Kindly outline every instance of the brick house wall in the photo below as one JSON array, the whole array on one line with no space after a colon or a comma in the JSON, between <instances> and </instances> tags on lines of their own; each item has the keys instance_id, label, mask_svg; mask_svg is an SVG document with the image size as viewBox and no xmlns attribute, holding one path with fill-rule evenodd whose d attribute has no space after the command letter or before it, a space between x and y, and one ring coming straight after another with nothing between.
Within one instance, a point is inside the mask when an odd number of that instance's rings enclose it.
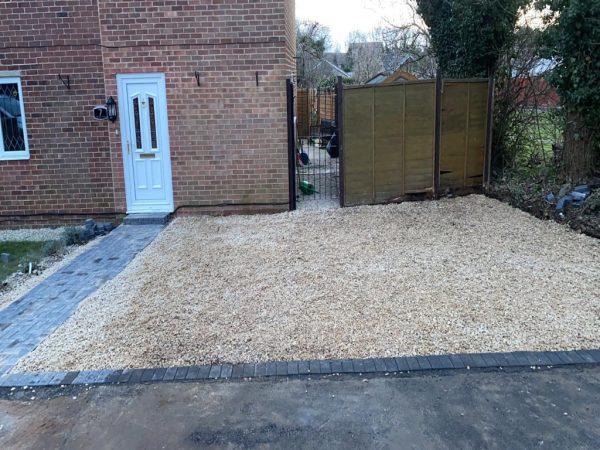
<instances>
[{"instance_id":1,"label":"brick house wall","mask_svg":"<svg viewBox=\"0 0 600 450\"><path fill-rule=\"evenodd\" d=\"M20 71L30 151L30 160L0 161L0 228L24 223L52 223L79 219L79 217L55 217L47 214L80 212L85 215L100 215L115 209L107 124L90 120L90 108L105 101L101 50L96 45L101 41L96 3L90 1L73 0L59 2L44 2L38 1L0 2L0 71ZM70 75L72 83L71 90L67 89L58 78L58 74ZM10 215L33 215L17 219Z\"/></svg>"},{"instance_id":2,"label":"brick house wall","mask_svg":"<svg viewBox=\"0 0 600 450\"><path fill-rule=\"evenodd\" d=\"M1 3L0 14L8 19L0 25L3 49L0 58L0 70L17 70L21 72L31 157L28 161L0 161L1 183L11 188L0 193L0 214L5 217L0 226L53 220L45 215L6 219L10 216L60 212L74 215L52 218L56 221L80 220L84 216L112 216L126 212L125 186L119 123L96 122L91 117L93 107L112 95L117 101L116 74L165 72L175 208L181 213L282 211L288 209L287 146L285 79L294 69L294 0L260 1L238 0L117 1L97 0L19 2L18 9ZM72 80L72 90L67 90L57 78L58 73L69 74ZM200 87L193 75L200 72ZM222 204L239 205L224 208Z\"/></svg>"}]
</instances>

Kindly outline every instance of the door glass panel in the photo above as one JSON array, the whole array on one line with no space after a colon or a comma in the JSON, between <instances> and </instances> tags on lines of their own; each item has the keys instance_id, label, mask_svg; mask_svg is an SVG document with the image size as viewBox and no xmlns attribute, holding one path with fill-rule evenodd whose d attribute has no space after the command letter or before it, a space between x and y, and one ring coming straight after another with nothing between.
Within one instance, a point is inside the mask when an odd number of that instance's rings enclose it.
<instances>
[{"instance_id":1,"label":"door glass panel","mask_svg":"<svg viewBox=\"0 0 600 450\"><path fill-rule=\"evenodd\" d=\"M0 84L0 121L1 131L0 136L2 136L4 145L4 150L8 152L15 151L25 151L24 120L21 114L21 108L18 85L17 83L9 83L5 84Z\"/></svg>"},{"instance_id":2,"label":"door glass panel","mask_svg":"<svg viewBox=\"0 0 600 450\"><path fill-rule=\"evenodd\" d=\"M152 149L158 149L157 140L157 131L156 127L155 108L155 103L154 98L150 97L148 98L149 105L150 127L151 139L151 143Z\"/></svg>"},{"instance_id":3,"label":"door glass panel","mask_svg":"<svg viewBox=\"0 0 600 450\"><path fill-rule=\"evenodd\" d=\"M142 147L142 135L141 130L140 117L139 98L135 97L133 100L134 123L135 131L136 149L141 151Z\"/></svg>"}]
</instances>

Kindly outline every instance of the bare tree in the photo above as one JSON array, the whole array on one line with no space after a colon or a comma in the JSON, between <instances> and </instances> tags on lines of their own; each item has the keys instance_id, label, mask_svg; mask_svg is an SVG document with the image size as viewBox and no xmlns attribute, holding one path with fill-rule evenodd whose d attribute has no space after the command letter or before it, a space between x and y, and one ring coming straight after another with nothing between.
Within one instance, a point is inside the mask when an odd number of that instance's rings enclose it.
<instances>
[{"instance_id":1,"label":"bare tree","mask_svg":"<svg viewBox=\"0 0 600 450\"><path fill-rule=\"evenodd\" d=\"M324 53L331 48L332 42L329 28L317 22L311 21L296 21L297 48L297 67L298 83L300 87L305 87L316 88L325 83L332 77L329 68L323 61Z\"/></svg>"},{"instance_id":2,"label":"bare tree","mask_svg":"<svg viewBox=\"0 0 600 450\"><path fill-rule=\"evenodd\" d=\"M434 78L436 74L437 64L430 45L429 31L417 12L417 4L415 0L371 0L372 9L377 12L388 10L391 4L395 10L401 12L400 17L390 17L382 16L383 26L376 28L372 34L373 40L382 42L384 47L383 64L386 72L392 72L400 68L412 73L422 79Z\"/></svg>"},{"instance_id":3,"label":"bare tree","mask_svg":"<svg viewBox=\"0 0 600 450\"><path fill-rule=\"evenodd\" d=\"M384 71L383 58L384 49L383 44L384 43L370 40L368 35L358 31L355 31L349 34L348 43L348 53L347 58L352 71L352 77L355 82L360 83L366 82L374 76Z\"/></svg>"}]
</instances>

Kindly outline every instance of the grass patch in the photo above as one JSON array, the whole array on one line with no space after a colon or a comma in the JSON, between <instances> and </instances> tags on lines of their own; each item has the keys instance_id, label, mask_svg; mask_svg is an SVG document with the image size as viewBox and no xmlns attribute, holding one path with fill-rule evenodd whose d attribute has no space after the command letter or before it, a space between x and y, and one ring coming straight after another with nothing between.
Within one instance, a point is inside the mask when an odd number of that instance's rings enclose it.
<instances>
[{"instance_id":1,"label":"grass patch","mask_svg":"<svg viewBox=\"0 0 600 450\"><path fill-rule=\"evenodd\" d=\"M28 259L34 262L39 260L43 255L43 251L48 242L10 241L9 241L7 242L0 242L0 253L6 253L10 254L10 261L6 264L0 262L0 282L2 282L9 276L19 270L19 264Z\"/></svg>"}]
</instances>

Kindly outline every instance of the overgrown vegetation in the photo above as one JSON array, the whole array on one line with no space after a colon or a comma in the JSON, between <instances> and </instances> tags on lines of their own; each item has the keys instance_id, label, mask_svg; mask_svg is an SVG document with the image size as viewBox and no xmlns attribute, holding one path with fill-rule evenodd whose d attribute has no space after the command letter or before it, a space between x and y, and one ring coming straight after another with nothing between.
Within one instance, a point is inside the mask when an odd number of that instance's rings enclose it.
<instances>
[{"instance_id":1,"label":"overgrown vegetation","mask_svg":"<svg viewBox=\"0 0 600 450\"><path fill-rule=\"evenodd\" d=\"M45 258L63 255L67 247L78 245L83 245L89 241L83 228L72 227L65 229L63 236L59 239L41 242L27 241L0 241L0 253L6 253L10 255L8 263L4 263L0 262L0 283L16 272L20 271L28 274L30 262L32 271L37 271L41 263Z\"/></svg>"},{"instance_id":2,"label":"overgrown vegetation","mask_svg":"<svg viewBox=\"0 0 600 450\"><path fill-rule=\"evenodd\" d=\"M567 119L564 154L562 160L562 167L564 175L575 182L585 179L596 169L600 156L600 0L536 0L537 9L548 11L545 20L547 27L543 34L542 50L547 56L557 60L557 65L551 75L550 80L557 88L566 109Z\"/></svg>"},{"instance_id":3,"label":"overgrown vegetation","mask_svg":"<svg viewBox=\"0 0 600 450\"><path fill-rule=\"evenodd\" d=\"M431 45L441 70L444 76L454 78L486 77L495 73L501 53L511 45L520 9L527 4L528 0L421 0L417 0L418 12L430 29Z\"/></svg>"},{"instance_id":4,"label":"overgrown vegetation","mask_svg":"<svg viewBox=\"0 0 600 450\"><path fill-rule=\"evenodd\" d=\"M4 263L0 262L0 283L2 283L6 278L19 270L19 266L26 260L37 260L43 252L46 243L42 242L12 241L7 242L0 242L0 253L6 253L10 255L9 263Z\"/></svg>"},{"instance_id":5,"label":"overgrown vegetation","mask_svg":"<svg viewBox=\"0 0 600 450\"><path fill-rule=\"evenodd\" d=\"M600 238L600 184L595 176L600 156L600 0L476 0L416 0L419 12L429 27L432 47L444 76L461 78L494 76L496 84L492 169L495 179L488 193L543 218L552 218L569 223L573 227ZM594 191L581 207L557 207L556 202L548 201L548 193L564 198L576 184L587 183ZM534 4L537 9L537 18L544 19L532 26L522 19L527 11L531 14Z\"/></svg>"}]
</instances>

